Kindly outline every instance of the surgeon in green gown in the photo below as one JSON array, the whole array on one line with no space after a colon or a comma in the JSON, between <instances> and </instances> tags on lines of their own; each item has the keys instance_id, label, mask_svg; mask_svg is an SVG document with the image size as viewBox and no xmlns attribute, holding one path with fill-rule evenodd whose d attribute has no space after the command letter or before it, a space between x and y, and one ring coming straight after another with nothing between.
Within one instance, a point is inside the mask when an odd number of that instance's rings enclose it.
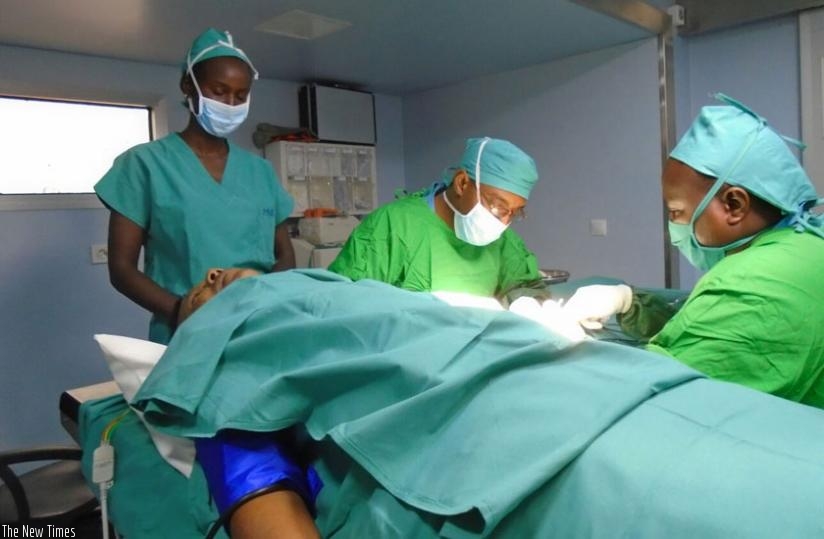
<instances>
[{"instance_id":1,"label":"surgeon in green gown","mask_svg":"<svg viewBox=\"0 0 824 539\"><path fill-rule=\"evenodd\" d=\"M294 254L285 222L293 207L293 201L281 186L270 164L265 160L229 142L227 138L247 117L253 80L257 78L257 73L247 55L235 45L230 33L209 29L195 39L186 55L180 85L190 112L189 123L183 131L130 149L118 157L111 168L95 187L96 194L111 211L109 226L109 278L116 289L152 313L149 339L165 344L170 338L182 297L213 267L243 267L265 272L294 268ZM138 262L140 249L144 248L145 270L141 271Z\"/></svg>"},{"instance_id":2,"label":"surgeon in green gown","mask_svg":"<svg viewBox=\"0 0 824 539\"><path fill-rule=\"evenodd\" d=\"M673 357L711 377L737 383L798 402L824 409L824 274L824 219L811 210L822 201L783 137L771 129L764 118L737 101L721 94L717 96L726 105L704 107L665 164L662 182L663 194L669 214L669 238L693 265L706 271L676 315L654 297L639 293L625 285L583 287L569 300L565 310L591 328L615 313L627 331L650 339L648 349Z\"/></svg>"},{"instance_id":3,"label":"surgeon in green gown","mask_svg":"<svg viewBox=\"0 0 824 539\"><path fill-rule=\"evenodd\" d=\"M414 291L447 291L502 297L516 289L540 287L541 279L536 258L509 225L522 217L531 191L539 177L533 159L511 142L487 137L468 139L460 164L446 181L437 182L427 189L397 200L374 211L356 228L329 269L354 280L373 279Z\"/></svg>"}]
</instances>

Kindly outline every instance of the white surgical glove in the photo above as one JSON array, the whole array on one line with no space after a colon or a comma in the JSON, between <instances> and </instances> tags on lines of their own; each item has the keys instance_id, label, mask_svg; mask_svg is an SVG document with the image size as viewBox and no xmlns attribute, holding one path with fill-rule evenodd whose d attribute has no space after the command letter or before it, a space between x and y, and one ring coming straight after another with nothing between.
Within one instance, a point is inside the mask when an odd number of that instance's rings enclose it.
<instances>
[{"instance_id":1,"label":"white surgical glove","mask_svg":"<svg viewBox=\"0 0 824 539\"><path fill-rule=\"evenodd\" d=\"M563 307L563 311L571 318L577 321L583 327L589 329L601 329L609 317L618 313L626 313L631 307L633 294L630 286L622 285L592 285L579 288Z\"/></svg>"},{"instance_id":2,"label":"white surgical glove","mask_svg":"<svg viewBox=\"0 0 824 539\"><path fill-rule=\"evenodd\" d=\"M539 323L556 333L574 342L579 342L588 338L579 324L565 313L559 304L551 300L545 300L542 305L535 299L531 297L520 297L510 305L509 311Z\"/></svg>"}]
</instances>

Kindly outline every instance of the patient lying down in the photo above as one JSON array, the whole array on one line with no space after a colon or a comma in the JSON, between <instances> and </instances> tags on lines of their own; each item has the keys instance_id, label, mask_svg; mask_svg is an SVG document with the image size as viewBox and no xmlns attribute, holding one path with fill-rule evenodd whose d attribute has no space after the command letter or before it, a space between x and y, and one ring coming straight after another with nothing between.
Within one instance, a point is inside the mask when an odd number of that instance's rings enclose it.
<instances>
[{"instance_id":1,"label":"patient lying down","mask_svg":"<svg viewBox=\"0 0 824 539\"><path fill-rule=\"evenodd\" d=\"M560 303L548 299L540 303L532 297L522 297L515 300L509 307L509 311L539 323L574 342L584 341L587 337L581 326L561 309ZM195 311L231 283L239 279L261 275L258 271L246 268L211 268L207 273L204 280L191 289L182 301L177 322L178 326ZM457 292L436 291L431 294L448 304L459 307L471 307L492 310L505 310L494 298L474 296Z\"/></svg>"},{"instance_id":2,"label":"patient lying down","mask_svg":"<svg viewBox=\"0 0 824 539\"><path fill-rule=\"evenodd\" d=\"M256 433L240 431L221 431L214 438L196 438L197 458L203 469L221 517L231 536L243 538L319 537L312 518L315 499L322 485L311 467L297 464L297 460L290 450L288 437L278 433ZM181 324L202 306L235 281L260 275L257 271L244 268L212 268L206 274L202 282L192 288L182 301L177 323ZM559 307L549 300L542 306L531 298L520 298L510 307L511 311L540 323L575 342L585 339L585 334L578 324L561 316ZM494 310L504 310L493 299L468 297L454 293L435 294L437 298L452 305Z\"/></svg>"},{"instance_id":3,"label":"patient lying down","mask_svg":"<svg viewBox=\"0 0 824 539\"><path fill-rule=\"evenodd\" d=\"M231 537L244 539L315 538L319 535L307 506L312 506L321 486L312 469L299 466L289 451L288 445L272 433L252 433L237 431L223 431L212 439L196 439L197 459L203 469L223 522ZM258 271L245 268L212 268L206 274L204 280L190 290L182 300L178 320L178 326L199 308L236 280L261 275Z\"/></svg>"},{"instance_id":4,"label":"patient lying down","mask_svg":"<svg viewBox=\"0 0 824 539\"><path fill-rule=\"evenodd\" d=\"M570 340L509 313L451 308L429 294L408 292L374 281L352 281L321 270L296 270L241 280L242 272L214 272L186 298L183 323L131 403L160 432L196 440L199 461L214 500L234 537L277 536L397 537L490 536L504 538L610 536L767 536L764 526L775 525L775 533L803 537L821 530L806 499L821 498L798 493L798 482L777 482L776 477L808 477L824 467L809 466L821 456L819 411L736 386L705 380L700 373L675 361L636 348L589 340L570 346ZM293 427L311 437L312 462L325 485L322 490L313 470L297 459L286 429ZM645 508L625 519L628 505ZM198 530L210 526L211 517L199 519ZM775 511L751 511L762 503ZM599 504L579 504L582 499L599 499ZM809 489L822 482L801 480Z\"/></svg>"}]
</instances>

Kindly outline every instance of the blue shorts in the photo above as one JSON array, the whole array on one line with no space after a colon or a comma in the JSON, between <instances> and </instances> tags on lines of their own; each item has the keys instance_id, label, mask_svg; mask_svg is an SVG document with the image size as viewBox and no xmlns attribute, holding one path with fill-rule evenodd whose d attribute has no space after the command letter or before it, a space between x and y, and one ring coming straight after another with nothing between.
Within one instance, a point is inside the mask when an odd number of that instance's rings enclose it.
<instances>
[{"instance_id":1,"label":"blue shorts","mask_svg":"<svg viewBox=\"0 0 824 539\"><path fill-rule=\"evenodd\" d=\"M315 470L309 465L301 464L293 448L286 431L262 433L225 429L212 438L195 438L196 457L201 466L221 517L226 520L234 510L250 499L277 489L291 490L300 495L310 512L314 515L316 498L323 485Z\"/></svg>"}]
</instances>

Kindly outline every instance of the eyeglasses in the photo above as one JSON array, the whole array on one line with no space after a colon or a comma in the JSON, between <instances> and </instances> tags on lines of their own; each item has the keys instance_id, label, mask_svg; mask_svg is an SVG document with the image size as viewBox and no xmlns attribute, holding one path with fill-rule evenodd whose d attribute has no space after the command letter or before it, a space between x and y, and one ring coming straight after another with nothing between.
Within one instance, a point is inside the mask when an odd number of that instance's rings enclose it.
<instances>
[{"instance_id":1,"label":"eyeglasses","mask_svg":"<svg viewBox=\"0 0 824 539\"><path fill-rule=\"evenodd\" d=\"M487 202L488 210L498 219L503 222L513 222L520 221L526 218L526 212L525 208L521 208L514 210L498 205L492 202Z\"/></svg>"},{"instance_id":2,"label":"eyeglasses","mask_svg":"<svg viewBox=\"0 0 824 539\"><path fill-rule=\"evenodd\" d=\"M520 221L526 218L526 208L519 208L515 210L510 209L507 205L498 199L492 199L485 193L481 189L481 199L484 204L495 217L502 222L505 223Z\"/></svg>"}]
</instances>

